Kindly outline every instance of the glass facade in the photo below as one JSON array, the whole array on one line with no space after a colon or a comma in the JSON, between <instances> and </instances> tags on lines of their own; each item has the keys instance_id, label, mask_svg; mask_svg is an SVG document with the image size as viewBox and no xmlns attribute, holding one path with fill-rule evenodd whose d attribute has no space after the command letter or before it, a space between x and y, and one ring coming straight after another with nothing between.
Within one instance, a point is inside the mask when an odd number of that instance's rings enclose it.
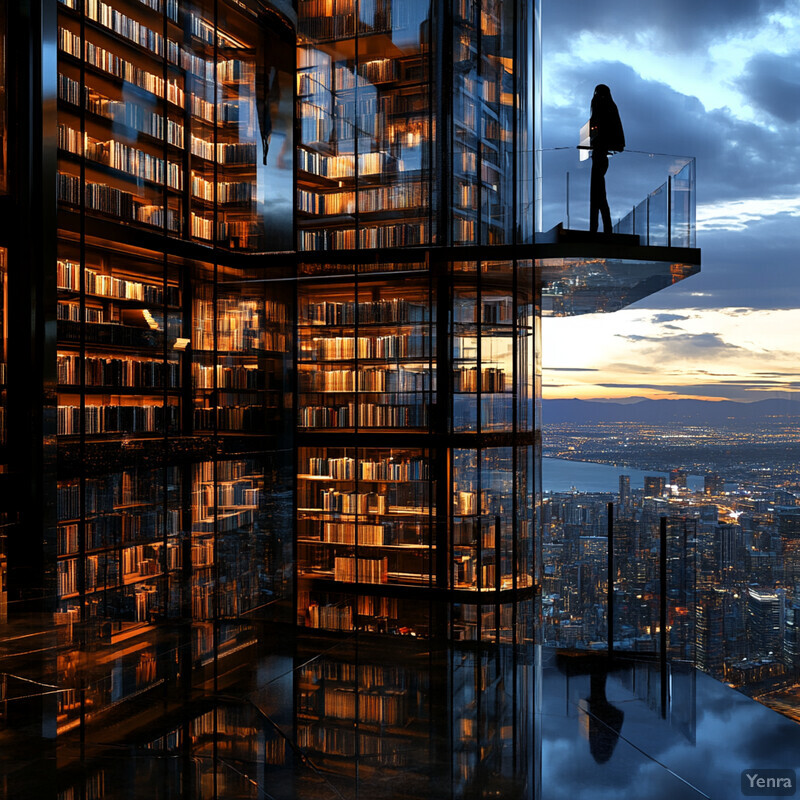
<instances>
[{"instance_id":1,"label":"glass facade","mask_svg":"<svg viewBox=\"0 0 800 800\"><path fill-rule=\"evenodd\" d=\"M0 232L0 640L0 740L9 793L67 799L133 795L139 782L156 796L256 797L271 780L278 796L323 796L351 789L393 797L392 779L406 776L414 796L477 797L491 784L505 797L533 797L537 780L534 721L541 586L541 315L617 308L696 272L695 263L615 250L595 260L536 238L535 9L521 0L405 1L298 0L24 0L0 33L2 53L32 52L43 69L19 78L0 99L3 205L19 229ZM670 179L668 214L687 235L666 245L693 245L693 166ZM107 758L112 737L149 766L132 782L128 765ZM47 769L15 772L12 761L33 740ZM28 102L42 106L42 116L6 130L6 113ZM647 219L656 245L659 200L651 198ZM34 179L15 182L13 153Z\"/></svg>"},{"instance_id":2,"label":"glass facade","mask_svg":"<svg viewBox=\"0 0 800 800\"><path fill-rule=\"evenodd\" d=\"M381 631L416 636L445 633L431 629L430 609L423 603L415 614L410 601L446 591L454 602L462 592L478 592L488 605L518 599L533 589L533 508L535 422L533 413L535 296L532 261L440 262L431 250L423 263L386 263L363 270L360 265L336 265L333 276L320 264L305 264L306 279L298 281L297 364L297 529L298 623L316 629ZM481 638L477 616L463 617L459 609L449 628L459 638Z\"/></svg>"}]
</instances>

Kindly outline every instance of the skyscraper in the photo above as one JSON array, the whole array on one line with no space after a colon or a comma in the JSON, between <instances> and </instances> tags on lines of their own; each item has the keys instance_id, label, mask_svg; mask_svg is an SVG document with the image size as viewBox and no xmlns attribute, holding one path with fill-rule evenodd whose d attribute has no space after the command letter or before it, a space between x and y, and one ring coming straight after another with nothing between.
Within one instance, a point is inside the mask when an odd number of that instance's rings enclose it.
<instances>
[{"instance_id":1,"label":"skyscraper","mask_svg":"<svg viewBox=\"0 0 800 800\"><path fill-rule=\"evenodd\" d=\"M237 706L225 691L245 685L253 663L265 684L286 660L298 740L331 761L374 747L388 762L424 729L460 729L469 746L452 757L468 795L490 761L500 775L529 787L534 772L506 759L507 736L530 725L530 676L542 579L536 529L541 493L541 316L617 309L698 272L691 164L670 175L662 218L622 219L618 233L599 238L536 224L544 203L537 110L538 8L520 0L448 3L250 0L25 0L1 4L8 27L3 118L2 203L8 223L0 241L3 331L0 619L14 635L41 637L40 646L15 652L7 671L52 692L20 696L8 717L10 732L36 731L28 745L52 766L57 741L70 766L85 764L87 743L113 716L124 739L170 757L183 746L183 772L163 778L185 787L219 786L203 755L224 737L260 746L258 757L283 763L278 723L263 741L264 708L249 694ZM503 686L505 657L521 671L493 701L492 737L472 749L474 687ZM421 678L419 640L476 642L450 672L437 663ZM575 537L580 577L602 572L602 537ZM101 767L84 780L81 795L104 795ZM590 632L601 637L604 617L592 587ZM407 673L386 664L388 648L409 662ZM332 644L326 661L306 654L320 641ZM356 633L368 652L348 650ZM582 603L577 576L570 599ZM490 664L481 648L503 654Z\"/></svg>"},{"instance_id":2,"label":"skyscraper","mask_svg":"<svg viewBox=\"0 0 800 800\"><path fill-rule=\"evenodd\" d=\"M666 487L666 481L664 477L660 476L646 476L644 480L644 491L645 497L661 497L664 495Z\"/></svg>"},{"instance_id":3,"label":"skyscraper","mask_svg":"<svg viewBox=\"0 0 800 800\"><path fill-rule=\"evenodd\" d=\"M617 516L625 516L629 513L631 504L630 485L630 475L619 475L619 506Z\"/></svg>"}]
</instances>

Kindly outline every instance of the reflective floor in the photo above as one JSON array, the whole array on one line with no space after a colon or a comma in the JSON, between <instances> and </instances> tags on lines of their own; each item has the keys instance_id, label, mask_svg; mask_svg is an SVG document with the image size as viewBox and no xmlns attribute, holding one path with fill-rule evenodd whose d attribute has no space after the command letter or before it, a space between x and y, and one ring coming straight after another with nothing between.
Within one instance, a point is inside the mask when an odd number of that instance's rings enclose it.
<instances>
[{"instance_id":1,"label":"reflective floor","mask_svg":"<svg viewBox=\"0 0 800 800\"><path fill-rule=\"evenodd\" d=\"M663 706L658 662L618 662L610 669L605 656L563 653L526 646L463 644L433 648L425 641L367 641L357 638L273 639L279 648L271 652L241 651L247 656L217 669L180 691L167 685L127 700L97 721L59 735L57 747L30 752L36 738L17 733L0 758L3 797L57 797L63 800L189 798L357 799L404 798L492 798L571 799L741 797L741 772L747 769L800 768L800 726L695 670L671 668L667 704Z\"/></svg>"}]
</instances>

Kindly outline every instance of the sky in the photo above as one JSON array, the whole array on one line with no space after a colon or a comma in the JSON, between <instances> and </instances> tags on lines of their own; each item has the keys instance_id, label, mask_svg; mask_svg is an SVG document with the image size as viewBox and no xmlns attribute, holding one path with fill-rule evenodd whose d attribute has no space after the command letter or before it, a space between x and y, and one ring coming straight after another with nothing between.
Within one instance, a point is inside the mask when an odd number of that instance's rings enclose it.
<instances>
[{"instance_id":1,"label":"sky","mask_svg":"<svg viewBox=\"0 0 800 800\"><path fill-rule=\"evenodd\" d=\"M545 398L685 397L749 401L800 394L800 34L800 0L542 0L543 126L545 193L549 186L556 208L545 208L545 215L561 220L565 213L564 165L576 152L550 149L578 144L578 129L588 119L591 96L596 83L608 83L619 109L626 136L626 150L696 157L697 245L702 251L702 273L615 313L543 320L543 392ZM670 160L627 153L613 158L607 177L612 215L616 220L649 191L645 185L632 188L637 197L623 197L614 179L640 164L649 181L654 168L666 176ZM588 169L570 168L572 227L585 227Z\"/></svg>"}]
</instances>

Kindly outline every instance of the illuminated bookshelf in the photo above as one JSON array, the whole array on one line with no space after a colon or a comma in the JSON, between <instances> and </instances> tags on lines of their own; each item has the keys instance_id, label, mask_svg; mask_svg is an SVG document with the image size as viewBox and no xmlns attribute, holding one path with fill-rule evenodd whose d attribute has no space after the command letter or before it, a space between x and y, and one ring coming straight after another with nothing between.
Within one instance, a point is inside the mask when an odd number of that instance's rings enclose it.
<instances>
[{"instance_id":1,"label":"illuminated bookshelf","mask_svg":"<svg viewBox=\"0 0 800 800\"><path fill-rule=\"evenodd\" d=\"M264 225L259 206L259 159L261 84L257 51L263 46L249 11L227 15L227 29L214 29L214 2L197 2L184 6L173 0L146 2L123 0L111 4L96 0L60 0L58 28L59 68L58 197L64 209L78 211L83 206L88 213L130 225L165 231L170 235L247 251L263 247Z\"/></svg>"},{"instance_id":2,"label":"illuminated bookshelf","mask_svg":"<svg viewBox=\"0 0 800 800\"><path fill-rule=\"evenodd\" d=\"M432 238L431 166L432 159L429 26L417 3L397 4L382 2L356 10L356 4L350 1L333 3L326 0L301 0L298 6L299 27L298 66L298 111L300 131L297 192L298 250L348 249L429 244Z\"/></svg>"}]
</instances>

